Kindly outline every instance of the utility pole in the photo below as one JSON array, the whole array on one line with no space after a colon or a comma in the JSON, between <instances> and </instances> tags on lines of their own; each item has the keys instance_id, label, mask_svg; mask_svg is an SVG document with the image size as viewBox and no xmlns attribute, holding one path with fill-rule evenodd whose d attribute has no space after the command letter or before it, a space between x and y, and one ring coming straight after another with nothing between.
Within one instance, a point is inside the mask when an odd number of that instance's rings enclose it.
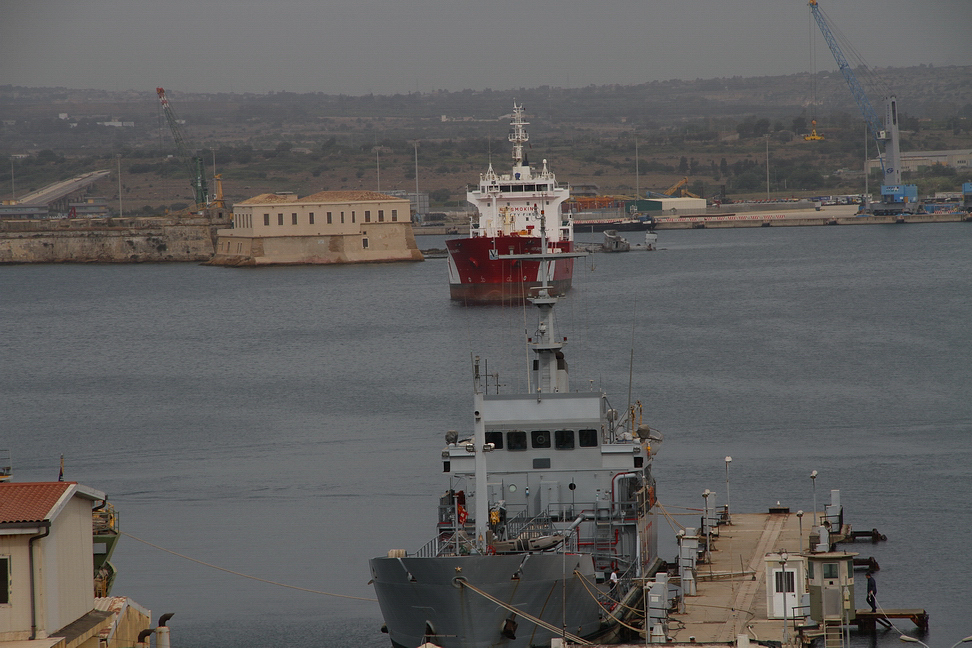
<instances>
[{"instance_id":1,"label":"utility pole","mask_svg":"<svg viewBox=\"0 0 972 648\"><path fill-rule=\"evenodd\" d=\"M769 133L767 133L766 138L766 196L768 201L770 197L770 186L769 163L769 151L768 147L769 141Z\"/></svg>"},{"instance_id":2,"label":"utility pole","mask_svg":"<svg viewBox=\"0 0 972 648\"><path fill-rule=\"evenodd\" d=\"M122 202L122 193L121 170L121 153L116 154L118 166L118 191L119 213L119 217L123 217Z\"/></svg>"},{"instance_id":3,"label":"utility pole","mask_svg":"<svg viewBox=\"0 0 972 648\"><path fill-rule=\"evenodd\" d=\"M417 152L418 140L414 140L414 146L415 183L415 203L416 215L418 215L419 205L419 186L418 165Z\"/></svg>"}]
</instances>

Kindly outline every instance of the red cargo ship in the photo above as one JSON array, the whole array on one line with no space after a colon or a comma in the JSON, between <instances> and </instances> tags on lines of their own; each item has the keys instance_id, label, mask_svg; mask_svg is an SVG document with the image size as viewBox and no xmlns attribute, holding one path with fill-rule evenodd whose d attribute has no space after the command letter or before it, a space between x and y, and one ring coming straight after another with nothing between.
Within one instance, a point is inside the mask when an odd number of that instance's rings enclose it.
<instances>
[{"instance_id":1,"label":"red cargo ship","mask_svg":"<svg viewBox=\"0 0 972 648\"><path fill-rule=\"evenodd\" d=\"M522 107L514 104L510 140L513 144L513 164L510 174L497 174L490 165L486 173L481 174L478 188L467 193L467 200L476 206L479 218L472 221L468 237L448 240L450 295L452 299L469 303L515 303L523 301L541 282L540 263L546 263L552 294L563 295L571 287L574 257L570 256L550 261L534 259L506 259L502 256L545 253L554 255L573 252L573 220L569 214L561 214L561 205L569 196L569 188L558 185L554 174L548 170L546 159L539 173L533 170L523 153L523 145L528 141Z\"/></svg>"}]
</instances>

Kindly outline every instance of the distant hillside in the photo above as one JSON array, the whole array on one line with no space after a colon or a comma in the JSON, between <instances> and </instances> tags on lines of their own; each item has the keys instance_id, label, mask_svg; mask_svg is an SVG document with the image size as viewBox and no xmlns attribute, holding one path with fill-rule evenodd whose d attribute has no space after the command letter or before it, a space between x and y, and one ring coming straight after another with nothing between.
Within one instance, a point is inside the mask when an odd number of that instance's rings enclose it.
<instances>
[{"instance_id":1,"label":"distant hillside","mask_svg":"<svg viewBox=\"0 0 972 648\"><path fill-rule=\"evenodd\" d=\"M465 189L492 162L504 167L509 155L509 116L514 100L526 107L533 163L548 157L561 182L597 185L603 193L631 194L645 188L662 189L687 176L691 192L711 196L724 186L730 194L765 192L765 161L767 145L774 162L770 190L788 195L797 192L856 192L864 189L862 117L842 77L835 71L816 75L816 106L812 108L810 74L768 77L674 80L630 86L546 87L498 91L492 90L356 96L284 93L256 94L189 94L167 88L167 95L196 151L201 151L210 175L215 161L231 203L264 191L295 190L304 195L325 189L414 189L417 145L419 187L432 193L437 209L461 208ZM0 86L0 156L14 159L17 193L83 172L115 167L121 154L125 200L147 213L189 200L187 176L160 110L155 88L124 92ZM972 66L919 67L876 70L899 98L903 151L972 147ZM958 176L933 169L928 177L913 179L926 190L953 190ZM826 140L809 144L802 137L814 116ZM93 188L99 195L117 196L117 178ZM878 94L871 97L879 114L884 111ZM0 198L9 197L10 184L0 190Z\"/></svg>"},{"instance_id":2,"label":"distant hillside","mask_svg":"<svg viewBox=\"0 0 972 648\"><path fill-rule=\"evenodd\" d=\"M169 95L183 119L200 125L210 122L249 123L264 121L295 124L331 117L436 118L445 117L458 120L491 120L508 113L513 100L525 104L534 122L630 122L657 125L699 118L724 118L750 114L772 118L789 117L808 111L811 98L810 74L659 81L633 86L608 85L566 89L551 87L494 90L353 96L315 93L227 94L186 94L170 88ZM0 86L0 104L5 120L35 119L63 112L80 116L101 116L156 124L157 98L154 89L120 92ZM919 118L972 117L972 66L922 67L875 69L874 73L897 95L903 112ZM821 114L844 112L859 114L850 91L837 71L817 73L817 111ZM871 98L877 108L880 99L876 90Z\"/></svg>"}]
</instances>

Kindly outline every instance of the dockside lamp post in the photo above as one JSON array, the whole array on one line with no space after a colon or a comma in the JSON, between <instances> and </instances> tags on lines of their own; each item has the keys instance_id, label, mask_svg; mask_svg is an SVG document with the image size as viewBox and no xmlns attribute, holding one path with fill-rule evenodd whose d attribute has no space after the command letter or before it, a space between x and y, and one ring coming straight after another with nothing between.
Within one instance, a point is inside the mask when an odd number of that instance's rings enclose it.
<instances>
[{"instance_id":1,"label":"dockside lamp post","mask_svg":"<svg viewBox=\"0 0 972 648\"><path fill-rule=\"evenodd\" d=\"M729 489L729 465L732 460L731 456L725 456L726 474L726 519L727 523L731 524L730 502Z\"/></svg>"},{"instance_id":2,"label":"dockside lamp post","mask_svg":"<svg viewBox=\"0 0 972 648\"><path fill-rule=\"evenodd\" d=\"M799 510L795 513L798 518L799 528L799 540L800 552L801 554L805 551L802 542L802 518L804 514L803 510Z\"/></svg>"},{"instance_id":3,"label":"dockside lamp post","mask_svg":"<svg viewBox=\"0 0 972 648\"><path fill-rule=\"evenodd\" d=\"M708 498L712 493L709 489L705 489L702 494L705 503L703 524L706 534L706 553L707 563L711 564L711 536L710 517L708 505Z\"/></svg>"},{"instance_id":4,"label":"dockside lamp post","mask_svg":"<svg viewBox=\"0 0 972 648\"><path fill-rule=\"evenodd\" d=\"M813 489L813 513L814 527L818 526L817 525L817 519L816 514L817 510L815 490L815 481L818 474L817 470L813 470L810 475L812 481Z\"/></svg>"},{"instance_id":5,"label":"dockside lamp post","mask_svg":"<svg viewBox=\"0 0 972 648\"><path fill-rule=\"evenodd\" d=\"M783 634L782 641L783 645L787 645L789 642L787 623L787 593L788 589L785 566L788 560L788 554L785 550L781 550L779 560L782 572L783 608Z\"/></svg>"}]
</instances>

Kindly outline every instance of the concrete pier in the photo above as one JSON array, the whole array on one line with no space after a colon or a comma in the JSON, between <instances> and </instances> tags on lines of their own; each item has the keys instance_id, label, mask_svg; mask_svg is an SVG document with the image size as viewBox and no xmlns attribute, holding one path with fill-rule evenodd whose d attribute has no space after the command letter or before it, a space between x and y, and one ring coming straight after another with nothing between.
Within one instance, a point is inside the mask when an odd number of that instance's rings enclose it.
<instances>
[{"instance_id":1,"label":"concrete pier","mask_svg":"<svg viewBox=\"0 0 972 648\"><path fill-rule=\"evenodd\" d=\"M802 519L785 507L775 507L766 513L750 514L732 513L731 524L723 524L713 528L707 559L697 564L697 586L695 595L684 597L679 611L669 615L669 641L659 646L736 645L738 637L745 635L751 644L766 641L784 642L784 636L792 646L804 645L812 639L818 639L824 646L823 627L803 627L802 620L769 618L767 606L766 556L784 551L793 559L810 548L810 535L814 519L822 520L825 512L804 512ZM924 610L895 611L903 612L895 617L913 619L919 628L927 628L928 617ZM877 616L866 607L855 611L861 618L856 622L861 629L871 628ZM838 531L835 527L830 537L831 542L853 541L852 528L846 524ZM865 588L861 571L861 586L856 594L863 606ZM795 600L786 607L800 605ZM852 599L849 604L853 610L856 606ZM644 641L630 645L645 646Z\"/></svg>"},{"instance_id":2,"label":"concrete pier","mask_svg":"<svg viewBox=\"0 0 972 648\"><path fill-rule=\"evenodd\" d=\"M970 216L968 212L887 216L857 216L858 209L856 205L825 206L820 209L801 209L789 210L782 208L778 211L753 211L730 213L733 205L727 205L722 208L726 213L721 214L717 212L690 216L661 216L656 219L655 230L680 229L694 229L813 226L836 225L856 225L910 223L934 223L970 221Z\"/></svg>"}]
</instances>

